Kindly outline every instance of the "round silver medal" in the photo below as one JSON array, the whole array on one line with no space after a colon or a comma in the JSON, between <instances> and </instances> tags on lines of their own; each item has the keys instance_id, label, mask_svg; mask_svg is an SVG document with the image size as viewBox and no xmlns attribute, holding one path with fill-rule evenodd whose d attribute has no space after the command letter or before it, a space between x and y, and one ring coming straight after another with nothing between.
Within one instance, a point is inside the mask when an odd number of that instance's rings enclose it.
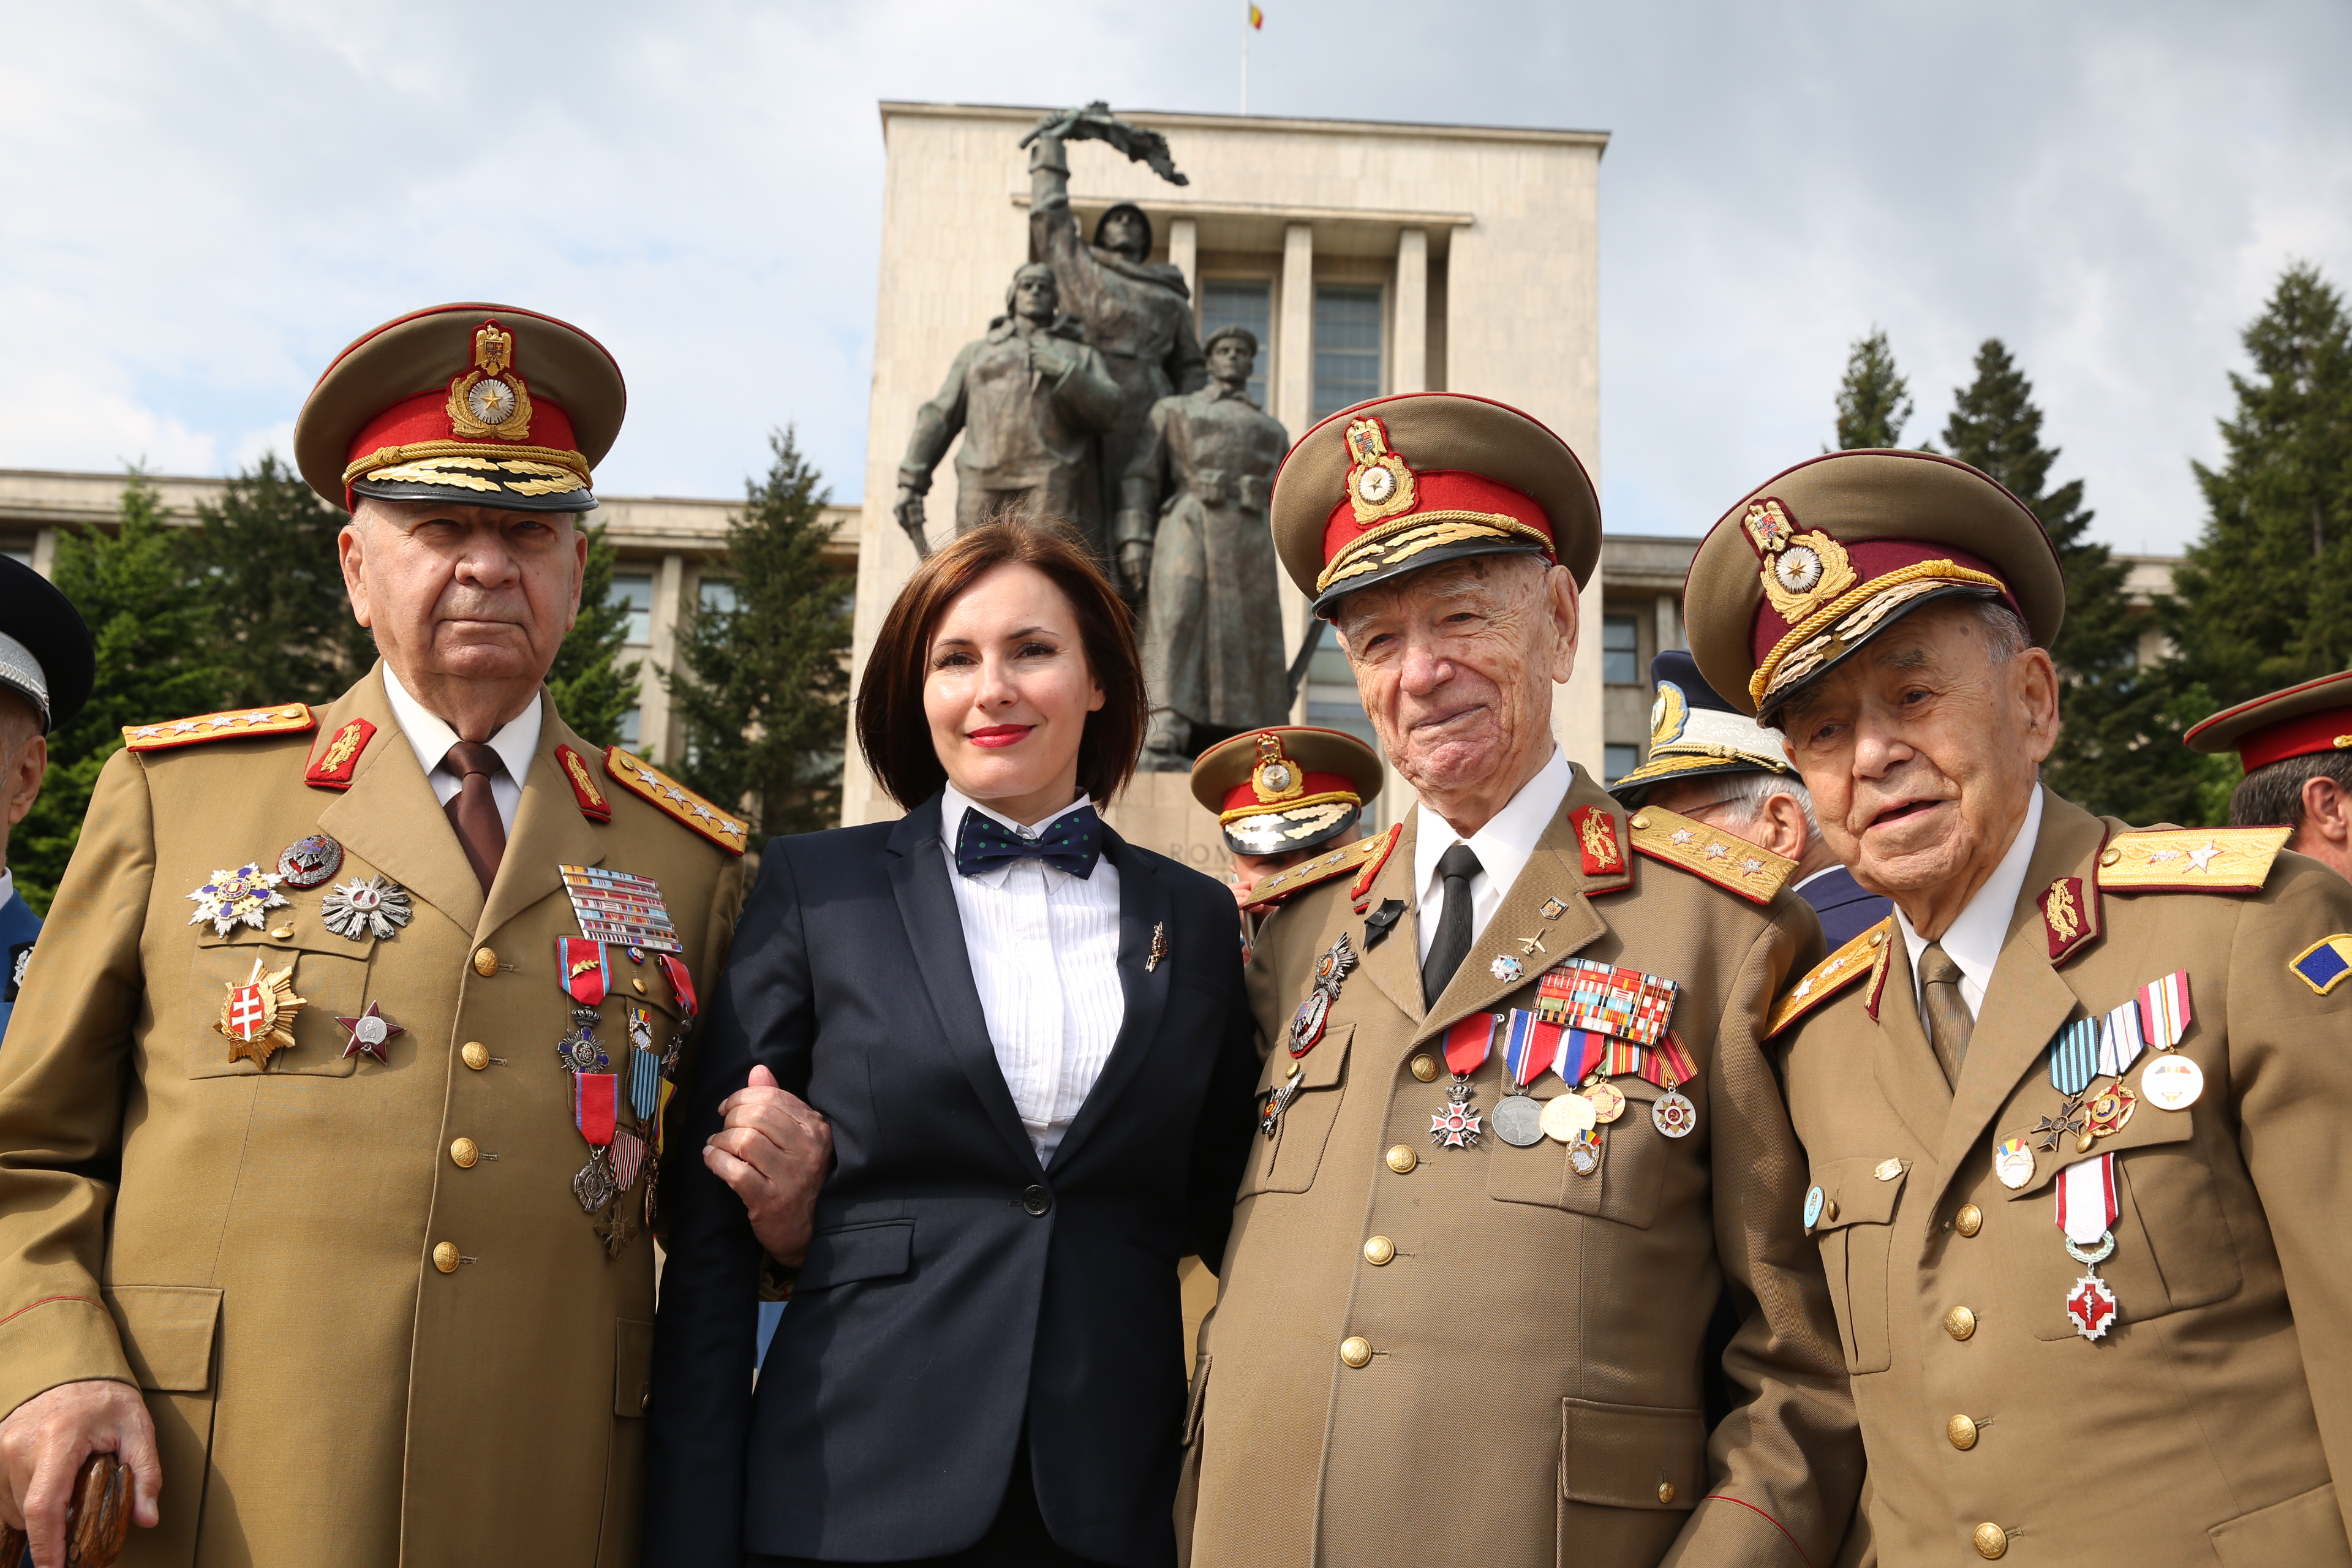
<instances>
[{"instance_id":1,"label":"round silver medal","mask_svg":"<svg viewBox=\"0 0 2352 1568\"><path fill-rule=\"evenodd\" d=\"M1652 1120L1656 1130L1666 1137L1678 1139L1688 1135L1696 1127L1696 1106L1690 1100L1677 1091L1668 1091L1658 1098L1652 1105Z\"/></svg>"},{"instance_id":2,"label":"round silver medal","mask_svg":"<svg viewBox=\"0 0 2352 1568\"><path fill-rule=\"evenodd\" d=\"M1489 1125L1492 1131L1506 1142L1516 1147L1529 1147L1542 1141L1543 1134L1541 1105L1525 1093L1506 1094L1494 1107L1489 1116Z\"/></svg>"},{"instance_id":3,"label":"round silver medal","mask_svg":"<svg viewBox=\"0 0 2352 1568\"><path fill-rule=\"evenodd\" d=\"M2143 1072L2140 1087L2141 1095L2164 1110L2176 1111L2187 1109L2200 1097L2203 1086L2202 1071L2196 1062L2179 1054L2168 1054L2153 1060Z\"/></svg>"}]
</instances>

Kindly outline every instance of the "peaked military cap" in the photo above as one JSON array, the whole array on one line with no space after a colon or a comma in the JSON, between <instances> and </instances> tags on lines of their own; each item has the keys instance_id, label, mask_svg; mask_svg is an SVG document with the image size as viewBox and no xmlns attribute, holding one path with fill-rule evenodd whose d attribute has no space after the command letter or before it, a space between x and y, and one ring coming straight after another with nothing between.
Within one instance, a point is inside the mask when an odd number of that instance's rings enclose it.
<instances>
[{"instance_id":1,"label":"peaked military cap","mask_svg":"<svg viewBox=\"0 0 2352 1568\"><path fill-rule=\"evenodd\" d=\"M443 500L515 510L575 513L593 508L592 471L617 437L625 408L625 387L618 366L604 347L574 326L537 311L485 303L458 303L417 311L376 327L343 350L322 374L298 417L293 437L297 463L306 480L326 500L349 510L359 495L395 500Z\"/></svg>"},{"instance_id":2,"label":"peaked military cap","mask_svg":"<svg viewBox=\"0 0 2352 1568\"><path fill-rule=\"evenodd\" d=\"M94 685L95 664L93 637L74 605L59 589L27 564L0 555L0 688L19 694L37 710L45 734L70 721L86 703Z\"/></svg>"},{"instance_id":3,"label":"peaked military cap","mask_svg":"<svg viewBox=\"0 0 2352 1568\"><path fill-rule=\"evenodd\" d=\"M1656 694L1652 711L1649 759L1608 787L1608 793L1631 809L1643 805L1655 785L1683 779L1738 773L1792 773L1779 736L1733 707L1706 682L1690 653L1670 649L1654 658L1652 670Z\"/></svg>"},{"instance_id":4,"label":"peaked military cap","mask_svg":"<svg viewBox=\"0 0 2352 1568\"><path fill-rule=\"evenodd\" d=\"M1525 413L1491 400L1451 393L1422 393L1373 399L1332 415L1307 432L1287 454L1276 478L1271 525L1286 571L1327 619L1344 595L1441 562L1480 554L1532 553L1570 568L1580 586L1589 579L1598 556L1601 531L1598 498L1580 461L1559 437Z\"/></svg>"},{"instance_id":5,"label":"peaked military cap","mask_svg":"<svg viewBox=\"0 0 2352 1568\"><path fill-rule=\"evenodd\" d=\"M2192 750L2210 753L2236 751L2245 773L2296 756L2352 749L2352 670L2294 685L2224 710L2190 727L2183 740Z\"/></svg>"},{"instance_id":6,"label":"peaked military cap","mask_svg":"<svg viewBox=\"0 0 2352 1568\"><path fill-rule=\"evenodd\" d=\"M1360 822L1363 804L1378 795L1384 779L1381 759L1372 748L1353 735L1326 728L1277 726L1246 731L1212 746L1196 760L1190 773L1192 795L1205 808L1217 813L1227 847L1236 854L1264 856L1314 848L1335 840Z\"/></svg>"},{"instance_id":7,"label":"peaked military cap","mask_svg":"<svg viewBox=\"0 0 2352 1568\"><path fill-rule=\"evenodd\" d=\"M1718 521L1696 551L1685 588L1685 612L1696 660L1709 684L1743 711L1767 718L1802 685L1838 664L1873 637L1924 605L1957 595L2001 602L2020 615L2036 646L2049 647L2063 619L2065 586L2054 548L2038 518L2019 498L1977 469L1950 458L1923 452L1866 449L1827 454L1790 468L1753 489Z\"/></svg>"}]
</instances>

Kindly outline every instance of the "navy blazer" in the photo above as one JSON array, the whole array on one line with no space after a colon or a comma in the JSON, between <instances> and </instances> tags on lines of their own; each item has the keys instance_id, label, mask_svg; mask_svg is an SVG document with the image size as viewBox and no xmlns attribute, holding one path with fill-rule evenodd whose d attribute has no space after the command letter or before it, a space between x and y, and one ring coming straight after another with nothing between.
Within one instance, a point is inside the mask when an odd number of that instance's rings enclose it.
<instances>
[{"instance_id":1,"label":"navy blazer","mask_svg":"<svg viewBox=\"0 0 2352 1568\"><path fill-rule=\"evenodd\" d=\"M1865 891L1844 867L1836 866L1810 879L1795 891L1816 911L1829 947L1833 951L1886 918L1893 911L1891 899Z\"/></svg>"},{"instance_id":2,"label":"navy blazer","mask_svg":"<svg viewBox=\"0 0 2352 1568\"><path fill-rule=\"evenodd\" d=\"M1187 1252L1220 1261L1252 1128L1258 1061L1242 975L1237 914L1228 889L1105 831L1105 855L1118 872L1124 1021L1105 1067L1051 1161L1042 1168L998 1065L966 953L935 797L898 821L771 840L713 997L688 1106L664 1172L671 1226L654 1351L645 1560L649 1568L739 1568L746 1552L856 1563L941 1556L974 1544L997 1515L1024 1422L1040 1510L1055 1540L1080 1557L1143 1568L1174 1563L1173 1513L1186 1389L1177 1263ZM740 1200L706 1168L699 1152L755 1061L830 1120L835 1164L817 1200L814 1238L753 1389L759 1250ZM1165 931L1165 956L1151 963L1154 931Z\"/></svg>"}]
</instances>

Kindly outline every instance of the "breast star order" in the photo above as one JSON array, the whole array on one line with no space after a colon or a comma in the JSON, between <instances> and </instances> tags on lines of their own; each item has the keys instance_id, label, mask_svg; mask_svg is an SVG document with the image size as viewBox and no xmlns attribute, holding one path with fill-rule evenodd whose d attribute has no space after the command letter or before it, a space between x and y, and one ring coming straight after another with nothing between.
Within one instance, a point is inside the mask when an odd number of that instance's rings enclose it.
<instances>
[{"instance_id":1,"label":"breast star order","mask_svg":"<svg viewBox=\"0 0 2352 1568\"><path fill-rule=\"evenodd\" d=\"M362 1014L356 1016L337 1016L337 1021L351 1036L341 1057L347 1059L362 1053L388 1066L387 1046L390 1038L404 1033L404 1028L383 1017L378 1003L371 1001Z\"/></svg>"}]
</instances>

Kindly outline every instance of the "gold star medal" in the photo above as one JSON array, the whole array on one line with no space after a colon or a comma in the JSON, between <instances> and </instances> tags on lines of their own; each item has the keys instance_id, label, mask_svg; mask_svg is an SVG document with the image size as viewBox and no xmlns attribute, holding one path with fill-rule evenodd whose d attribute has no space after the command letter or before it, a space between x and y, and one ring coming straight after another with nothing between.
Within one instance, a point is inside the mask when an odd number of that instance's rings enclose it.
<instances>
[{"instance_id":1,"label":"gold star medal","mask_svg":"<svg viewBox=\"0 0 2352 1568\"><path fill-rule=\"evenodd\" d=\"M292 1031L293 1021L309 1003L294 994L291 984L292 965L266 974L263 961L257 956L247 982L227 982L227 993L215 1029L230 1041L228 1060L250 1059L266 1071L275 1052L296 1045Z\"/></svg>"}]
</instances>

